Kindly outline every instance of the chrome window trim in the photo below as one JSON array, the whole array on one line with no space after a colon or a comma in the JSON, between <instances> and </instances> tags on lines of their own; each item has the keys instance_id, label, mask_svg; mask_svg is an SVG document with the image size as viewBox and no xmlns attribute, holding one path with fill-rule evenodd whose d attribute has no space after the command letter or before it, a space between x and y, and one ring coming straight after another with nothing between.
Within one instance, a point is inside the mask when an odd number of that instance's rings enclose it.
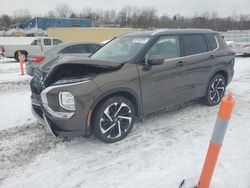
<instances>
[{"instance_id":1,"label":"chrome window trim","mask_svg":"<svg viewBox=\"0 0 250 188\"><path fill-rule=\"evenodd\" d=\"M216 51L218 48L219 50L219 46L220 48L216 35L215 38L217 46L214 50L204 52L190 55L186 56L182 56L185 57L190 57L200 55L200 54L204 54ZM207 43L205 39L204 37L204 39L206 43L206 46L207 44ZM202 33L201 35L203 35ZM207 46L207 47L208 47L209 46Z\"/></svg>"},{"instance_id":2,"label":"chrome window trim","mask_svg":"<svg viewBox=\"0 0 250 188\"><path fill-rule=\"evenodd\" d=\"M168 61L176 60L181 59L188 57L194 57L195 56L207 54L218 50L220 48L217 37L215 35L215 38L217 46L214 50L209 51L196 54L185 56L174 58L168 59L164 59L164 63Z\"/></svg>"}]
</instances>

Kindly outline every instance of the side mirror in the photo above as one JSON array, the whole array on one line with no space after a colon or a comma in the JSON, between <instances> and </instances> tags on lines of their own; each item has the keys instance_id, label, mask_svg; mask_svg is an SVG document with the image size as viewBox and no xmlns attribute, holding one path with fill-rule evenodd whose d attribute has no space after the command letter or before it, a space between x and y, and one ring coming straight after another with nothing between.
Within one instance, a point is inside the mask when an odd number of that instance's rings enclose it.
<instances>
[{"instance_id":1,"label":"side mirror","mask_svg":"<svg viewBox=\"0 0 250 188\"><path fill-rule=\"evenodd\" d=\"M149 57L147 61L149 65L160 65L164 63L164 57L160 55L153 55Z\"/></svg>"}]
</instances>

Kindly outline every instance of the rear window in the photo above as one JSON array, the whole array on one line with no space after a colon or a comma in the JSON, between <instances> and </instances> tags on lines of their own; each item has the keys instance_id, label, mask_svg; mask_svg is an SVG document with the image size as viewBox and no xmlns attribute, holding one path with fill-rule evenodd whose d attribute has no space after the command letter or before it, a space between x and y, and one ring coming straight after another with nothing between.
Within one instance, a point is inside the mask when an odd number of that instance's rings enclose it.
<instances>
[{"instance_id":1,"label":"rear window","mask_svg":"<svg viewBox=\"0 0 250 188\"><path fill-rule=\"evenodd\" d=\"M69 46L65 48L60 52L63 53L88 53L85 47L86 46L82 44L79 44L75 45Z\"/></svg>"},{"instance_id":2,"label":"rear window","mask_svg":"<svg viewBox=\"0 0 250 188\"><path fill-rule=\"evenodd\" d=\"M89 53L93 53L97 51L101 46L101 45L92 44L88 44L87 46L86 44L87 52Z\"/></svg>"},{"instance_id":3,"label":"rear window","mask_svg":"<svg viewBox=\"0 0 250 188\"><path fill-rule=\"evenodd\" d=\"M208 50L207 45L204 36L201 34L191 34L187 35L183 35L184 51L186 56L191 55L197 54L205 52L209 51Z\"/></svg>"},{"instance_id":4,"label":"rear window","mask_svg":"<svg viewBox=\"0 0 250 188\"><path fill-rule=\"evenodd\" d=\"M208 34L206 35L208 40L208 44L210 48L211 51L216 49L218 47L217 43L216 39L217 41L215 34Z\"/></svg>"}]
</instances>

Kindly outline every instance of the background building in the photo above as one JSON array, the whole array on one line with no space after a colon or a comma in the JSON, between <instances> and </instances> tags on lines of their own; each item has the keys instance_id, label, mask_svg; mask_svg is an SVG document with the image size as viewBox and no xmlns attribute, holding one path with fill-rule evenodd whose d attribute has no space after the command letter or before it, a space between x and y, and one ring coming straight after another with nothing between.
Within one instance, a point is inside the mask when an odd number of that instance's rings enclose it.
<instances>
[{"instance_id":1,"label":"background building","mask_svg":"<svg viewBox=\"0 0 250 188\"><path fill-rule=\"evenodd\" d=\"M70 18L50 18L37 17L30 19L22 23L18 24L15 25L15 28L28 29L35 28L39 28L43 30L47 30L48 28L59 27L92 27L92 21L88 19Z\"/></svg>"},{"instance_id":2,"label":"background building","mask_svg":"<svg viewBox=\"0 0 250 188\"><path fill-rule=\"evenodd\" d=\"M75 28L49 28L48 31L48 36L52 38L56 38L60 39L65 42L70 42L85 41L100 42L111 39L117 36L127 33L135 31L139 30L138 29L128 28L105 28L97 27L99 28L94 27L88 28L77 28L73 27Z\"/></svg>"}]
</instances>

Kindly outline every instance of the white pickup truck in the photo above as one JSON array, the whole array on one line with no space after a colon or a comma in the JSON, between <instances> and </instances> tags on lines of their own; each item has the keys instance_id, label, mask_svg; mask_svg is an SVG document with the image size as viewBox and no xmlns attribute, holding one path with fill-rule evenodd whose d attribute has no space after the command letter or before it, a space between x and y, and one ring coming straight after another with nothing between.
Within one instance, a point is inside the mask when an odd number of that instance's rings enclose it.
<instances>
[{"instance_id":1,"label":"white pickup truck","mask_svg":"<svg viewBox=\"0 0 250 188\"><path fill-rule=\"evenodd\" d=\"M29 55L34 55L41 54L41 52L55 45L62 43L62 41L58 39L56 39L45 37L0 37L0 47L2 50L3 54L5 57L14 58L18 61L19 61L18 55L18 51L19 51L24 55L26 60Z\"/></svg>"}]
</instances>

